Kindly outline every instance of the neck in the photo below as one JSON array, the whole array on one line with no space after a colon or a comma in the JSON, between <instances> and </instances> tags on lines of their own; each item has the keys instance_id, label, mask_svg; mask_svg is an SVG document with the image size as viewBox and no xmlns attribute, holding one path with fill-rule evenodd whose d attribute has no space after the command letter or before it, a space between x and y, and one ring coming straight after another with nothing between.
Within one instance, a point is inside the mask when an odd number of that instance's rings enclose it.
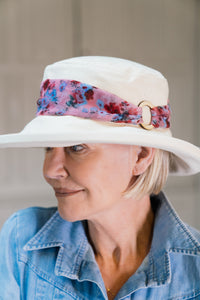
<instances>
[{"instance_id":1,"label":"neck","mask_svg":"<svg viewBox=\"0 0 200 300\"><path fill-rule=\"evenodd\" d=\"M100 213L88 221L89 238L94 250L97 261L102 263L108 261L113 264L117 268L126 264L128 258L135 257L140 258L140 264L149 251L151 243L154 217L151 208L150 200L149 196L145 196L139 200L129 199L119 202L119 204L105 212Z\"/></svg>"}]
</instances>

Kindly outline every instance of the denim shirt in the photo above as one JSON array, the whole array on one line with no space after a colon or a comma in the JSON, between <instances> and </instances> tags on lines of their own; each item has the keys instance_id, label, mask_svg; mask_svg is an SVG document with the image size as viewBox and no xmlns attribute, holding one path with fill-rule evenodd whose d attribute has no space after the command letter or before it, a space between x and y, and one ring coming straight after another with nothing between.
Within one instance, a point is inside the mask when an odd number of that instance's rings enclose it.
<instances>
[{"instance_id":1,"label":"denim shirt","mask_svg":"<svg viewBox=\"0 0 200 300\"><path fill-rule=\"evenodd\" d=\"M106 289L92 249L87 239L84 228L84 222L77 222L71 223L64 220L58 215L57 208L42 208L34 207L17 212L5 223L0 236L0 299L5 300L36 300L52 300L77 299L81 300L92 299L107 299ZM163 194L160 192L159 196L151 196L152 206L155 212L155 222L151 250L139 268L128 280L116 295L115 299L160 300L173 300L200 299L200 233L182 222Z\"/></svg>"}]
</instances>

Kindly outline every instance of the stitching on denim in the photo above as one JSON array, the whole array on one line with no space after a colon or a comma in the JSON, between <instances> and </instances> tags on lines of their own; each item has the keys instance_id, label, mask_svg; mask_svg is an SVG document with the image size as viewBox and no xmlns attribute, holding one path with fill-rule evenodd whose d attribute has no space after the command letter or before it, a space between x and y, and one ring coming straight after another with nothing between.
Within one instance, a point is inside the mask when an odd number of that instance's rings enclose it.
<instances>
[{"instance_id":1,"label":"stitching on denim","mask_svg":"<svg viewBox=\"0 0 200 300\"><path fill-rule=\"evenodd\" d=\"M168 299L170 300L186 300L195 299L193 298L200 295L200 290L195 290L191 292L193 293L191 294L184 295L178 296L174 296L171 298Z\"/></svg>"},{"instance_id":2,"label":"stitching on denim","mask_svg":"<svg viewBox=\"0 0 200 300\"><path fill-rule=\"evenodd\" d=\"M25 264L37 275L45 280L50 284L59 289L67 293L73 297L75 299L80 300L84 300L84 298L77 297L77 296L70 291L65 288L65 286L58 282L51 279L45 272L41 272L36 265L32 264L30 260L24 261L19 259L19 261L20 261Z\"/></svg>"},{"instance_id":3,"label":"stitching on denim","mask_svg":"<svg viewBox=\"0 0 200 300\"><path fill-rule=\"evenodd\" d=\"M80 266L83 255L85 252L85 251L87 244L86 239L85 237L79 247L79 250L76 252L78 252L75 260L74 269L73 271L77 273L81 272L80 271Z\"/></svg>"},{"instance_id":4,"label":"stitching on denim","mask_svg":"<svg viewBox=\"0 0 200 300\"><path fill-rule=\"evenodd\" d=\"M58 220L59 216L57 211L56 211L53 216L49 219L39 232L30 240L32 245L31 246L27 244L29 248L31 247L32 251L34 249L41 249L41 245L33 245L35 242L40 243L41 236L43 235L46 230L46 228L51 229ZM86 238L84 238L79 245L78 248L74 261L75 261L74 265L72 266L72 270L71 272L67 272L61 271L62 273L63 274L71 276L74 272L78 273L80 266L80 262L79 262L85 250L86 246ZM56 265L60 267L61 264L63 260L63 250L66 249L63 242L61 241L55 241L57 242L52 241L52 242L42 244L43 248L56 246L61 247L60 252L58 253Z\"/></svg>"},{"instance_id":5,"label":"stitching on denim","mask_svg":"<svg viewBox=\"0 0 200 300\"><path fill-rule=\"evenodd\" d=\"M48 228L50 229L58 219L58 212L56 211L45 224L40 230L31 240L32 242L36 242L35 241L39 243L40 241L40 239L46 229Z\"/></svg>"},{"instance_id":6,"label":"stitching on denim","mask_svg":"<svg viewBox=\"0 0 200 300\"><path fill-rule=\"evenodd\" d=\"M164 273L165 277L163 280L161 280L158 278L157 278L155 270L155 265L153 257L150 250L149 255L149 259L150 269L152 269L152 271L146 274L148 279L148 283L151 279L153 279L154 283L154 287L156 282L156 286L157 286L165 284L168 277L171 278L171 274L170 269L171 271L170 264L170 260L167 252L164 253L164 259L166 268L166 272ZM150 280L149 279L150 276Z\"/></svg>"},{"instance_id":7,"label":"stitching on denim","mask_svg":"<svg viewBox=\"0 0 200 300\"><path fill-rule=\"evenodd\" d=\"M192 255L199 255L200 253L199 251L186 249L178 248L170 248L169 251L169 253L178 253Z\"/></svg>"},{"instance_id":8,"label":"stitching on denim","mask_svg":"<svg viewBox=\"0 0 200 300\"><path fill-rule=\"evenodd\" d=\"M152 279L155 281L154 263L153 256L151 252L151 248L149 254L149 261L150 269L151 271L146 274L147 276L147 280L148 282Z\"/></svg>"},{"instance_id":9,"label":"stitching on denim","mask_svg":"<svg viewBox=\"0 0 200 300\"><path fill-rule=\"evenodd\" d=\"M177 224L181 227L182 231L185 235L186 238L190 237L189 238L189 239L195 246L195 247L199 249L200 252L200 247L199 243L192 234L183 223L179 218L175 211L173 209L170 204L165 201L163 203L165 206L169 214L174 217L176 224Z\"/></svg>"},{"instance_id":10,"label":"stitching on denim","mask_svg":"<svg viewBox=\"0 0 200 300\"><path fill-rule=\"evenodd\" d=\"M170 264L170 260L169 255L166 251L165 254L165 265L167 268L167 278L169 278L171 282L171 274L170 270L171 270Z\"/></svg>"},{"instance_id":11,"label":"stitching on denim","mask_svg":"<svg viewBox=\"0 0 200 300\"><path fill-rule=\"evenodd\" d=\"M18 215L16 215L16 220L15 233L16 247L16 258L18 262L19 260L19 248L18 239L19 235L18 234L19 231L18 224L19 226L18 221ZM20 272L18 267L18 281L20 278Z\"/></svg>"},{"instance_id":12,"label":"stitching on denim","mask_svg":"<svg viewBox=\"0 0 200 300\"><path fill-rule=\"evenodd\" d=\"M66 272L62 270L60 272L61 274L66 275L74 275L74 273L75 273L77 277L80 270L80 263L81 261L86 248L87 243L86 238L84 238L79 245L76 256L74 258L74 263L72 267L72 271L70 272ZM58 254L57 260L59 263L59 265L61 265L63 260L63 251ZM63 249L64 251L64 246Z\"/></svg>"}]
</instances>

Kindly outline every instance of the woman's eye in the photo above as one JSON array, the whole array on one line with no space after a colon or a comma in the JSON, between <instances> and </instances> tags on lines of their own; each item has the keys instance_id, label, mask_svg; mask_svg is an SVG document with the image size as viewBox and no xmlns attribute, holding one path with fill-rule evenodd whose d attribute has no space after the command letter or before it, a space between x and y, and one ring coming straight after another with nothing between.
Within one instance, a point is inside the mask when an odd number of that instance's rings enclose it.
<instances>
[{"instance_id":1,"label":"woman's eye","mask_svg":"<svg viewBox=\"0 0 200 300\"><path fill-rule=\"evenodd\" d=\"M45 152L49 152L54 149L53 148L53 147L46 147L45 150Z\"/></svg>"},{"instance_id":2,"label":"woman's eye","mask_svg":"<svg viewBox=\"0 0 200 300\"><path fill-rule=\"evenodd\" d=\"M75 145L70 147L67 147L70 151L75 153L83 151L85 148L85 146L80 144L79 145Z\"/></svg>"},{"instance_id":3,"label":"woman's eye","mask_svg":"<svg viewBox=\"0 0 200 300\"><path fill-rule=\"evenodd\" d=\"M67 153L79 153L83 152L86 148L86 146L82 144L77 144L79 145L69 146L71 147L66 147L64 148ZM45 150L46 153L52 152L54 149L54 147L46 147Z\"/></svg>"}]
</instances>

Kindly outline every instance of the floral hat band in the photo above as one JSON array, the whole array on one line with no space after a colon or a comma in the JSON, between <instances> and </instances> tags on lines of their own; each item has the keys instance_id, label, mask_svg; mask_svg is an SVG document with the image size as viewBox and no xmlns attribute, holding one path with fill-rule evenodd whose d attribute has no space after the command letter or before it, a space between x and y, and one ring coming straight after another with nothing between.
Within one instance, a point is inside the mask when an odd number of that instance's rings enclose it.
<instances>
[{"instance_id":1,"label":"floral hat band","mask_svg":"<svg viewBox=\"0 0 200 300\"><path fill-rule=\"evenodd\" d=\"M144 129L161 128L170 128L170 105L152 107L151 102L143 101L137 106L120 98L115 95L91 85L73 80L47 79L41 84L40 97L37 102L37 116L42 115L52 115L61 116L66 115L75 116L83 118L88 118L94 120L107 121L119 123L127 123L135 125L141 125ZM142 118L144 105L149 108L151 118L149 124L144 124L143 117Z\"/></svg>"}]
</instances>

